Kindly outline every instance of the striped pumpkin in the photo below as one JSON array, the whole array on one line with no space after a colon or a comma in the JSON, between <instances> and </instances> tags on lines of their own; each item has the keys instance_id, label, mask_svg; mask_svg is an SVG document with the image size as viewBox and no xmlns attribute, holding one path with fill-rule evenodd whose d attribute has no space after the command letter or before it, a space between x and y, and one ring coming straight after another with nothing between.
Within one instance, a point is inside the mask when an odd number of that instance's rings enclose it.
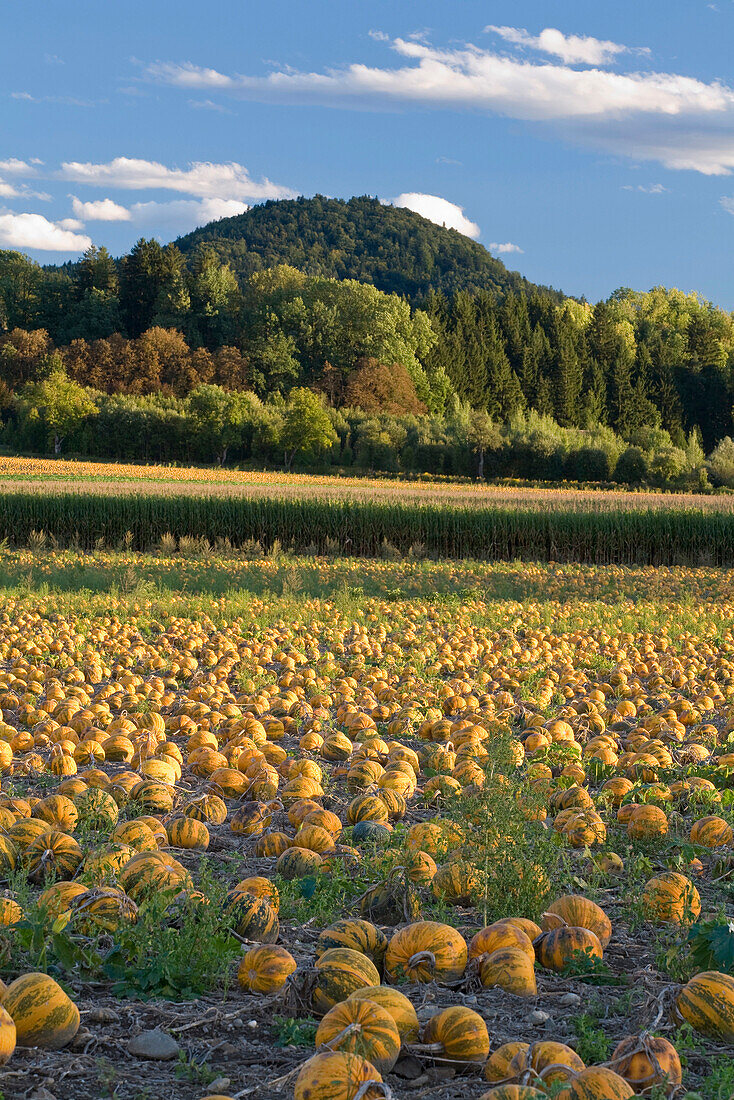
<instances>
[{"instance_id":1,"label":"striped pumpkin","mask_svg":"<svg viewBox=\"0 0 734 1100\"><path fill-rule=\"evenodd\" d=\"M18 858L18 850L14 842L6 835L0 835L0 875L5 878L15 869Z\"/></svg>"},{"instance_id":2,"label":"striped pumpkin","mask_svg":"<svg viewBox=\"0 0 734 1100\"><path fill-rule=\"evenodd\" d=\"M395 932L389 942L385 958L385 971L392 982L403 980L425 983L435 980L446 982L456 980L462 976L466 968L467 958L467 946L462 936L453 927L437 922L420 920Z\"/></svg>"},{"instance_id":3,"label":"striped pumpkin","mask_svg":"<svg viewBox=\"0 0 734 1100\"><path fill-rule=\"evenodd\" d=\"M443 1010L431 1018L426 1026L423 1042L440 1046L441 1057L457 1063L474 1063L483 1064L488 1057L490 1044L487 1028L483 1019L477 1012L462 1006L453 1006Z\"/></svg>"},{"instance_id":4,"label":"striped pumpkin","mask_svg":"<svg viewBox=\"0 0 734 1100\"><path fill-rule=\"evenodd\" d=\"M240 962L237 976L240 987L247 992L263 994L270 994L281 989L291 974L295 972L297 965L291 954L285 948L275 945L253 947L247 951Z\"/></svg>"},{"instance_id":5,"label":"striped pumpkin","mask_svg":"<svg viewBox=\"0 0 734 1100\"><path fill-rule=\"evenodd\" d=\"M75 804L81 821L93 829L100 829L115 828L119 815L119 808L114 798L105 791L92 786L75 798Z\"/></svg>"},{"instance_id":6,"label":"striped pumpkin","mask_svg":"<svg viewBox=\"0 0 734 1100\"><path fill-rule=\"evenodd\" d=\"M4 897L0 899L0 927L7 927L16 923L24 918L23 908L13 898Z\"/></svg>"},{"instance_id":7,"label":"striped pumpkin","mask_svg":"<svg viewBox=\"0 0 734 1100\"><path fill-rule=\"evenodd\" d=\"M159 892L184 888L187 883L186 874L172 867L159 857L162 853L141 853L129 861L119 876L119 882L126 894L138 904L140 904Z\"/></svg>"},{"instance_id":8,"label":"striped pumpkin","mask_svg":"<svg viewBox=\"0 0 734 1100\"><path fill-rule=\"evenodd\" d=\"M266 898L275 912L279 911L280 902L279 893L276 886L267 878L263 876L252 876L238 882L234 888L235 891L248 893L258 897Z\"/></svg>"},{"instance_id":9,"label":"striped pumpkin","mask_svg":"<svg viewBox=\"0 0 734 1100\"><path fill-rule=\"evenodd\" d=\"M317 874L322 862L322 858L319 854L308 849L295 846L289 848L279 856L276 865L276 870L279 875L286 880L291 880L308 877Z\"/></svg>"},{"instance_id":10,"label":"striped pumpkin","mask_svg":"<svg viewBox=\"0 0 734 1100\"><path fill-rule=\"evenodd\" d=\"M48 795L34 806L32 812L33 817L46 822L59 830L72 833L78 824L79 814L74 802L66 795Z\"/></svg>"},{"instance_id":11,"label":"striped pumpkin","mask_svg":"<svg viewBox=\"0 0 734 1100\"><path fill-rule=\"evenodd\" d=\"M436 862L428 853L419 850L407 853L404 861L407 877L413 883L420 886L429 886L438 870Z\"/></svg>"},{"instance_id":12,"label":"striped pumpkin","mask_svg":"<svg viewBox=\"0 0 734 1100\"><path fill-rule=\"evenodd\" d=\"M195 799L185 807L184 812L185 816L216 825L222 825L227 820L227 807L223 799L213 793L207 793Z\"/></svg>"},{"instance_id":13,"label":"striped pumpkin","mask_svg":"<svg viewBox=\"0 0 734 1100\"><path fill-rule=\"evenodd\" d=\"M166 828L169 844L175 848L198 850L204 851L208 849L210 841L209 831L204 823L198 820L182 815L169 822Z\"/></svg>"},{"instance_id":14,"label":"striped pumpkin","mask_svg":"<svg viewBox=\"0 0 734 1100\"><path fill-rule=\"evenodd\" d=\"M401 1037L393 1017L385 1008L370 1000L352 1000L348 999L337 1004L326 1013L319 1025L315 1039L316 1046L328 1045L330 1049L344 1051L359 1055L369 1061L383 1074L389 1073L397 1060L401 1046Z\"/></svg>"},{"instance_id":15,"label":"striped pumpkin","mask_svg":"<svg viewBox=\"0 0 734 1100\"><path fill-rule=\"evenodd\" d=\"M601 1066L591 1066L578 1073L567 1087L557 1094L557 1100L628 1100L636 1095L633 1088L620 1076L611 1069Z\"/></svg>"},{"instance_id":16,"label":"striped pumpkin","mask_svg":"<svg viewBox=\"0 0 734 1100\"><path fill-rule=\"evenodd\" d=\"M57 829L53 829L43 834L28 847L24 855L24 860L29 880L36 883L42 883L51 877L67 880L72 878L82 861L83 855L81 847L70 835Z\"/></svg>"},{"instance_id":17,"label":"striped pumpkin","mask_svg":"<svg viewBox=\"0 0 734 1100\"><path fill-rule=\"evenodd\" d=\"M259 943L269 944L276 943L279 935L279 921L277 913L265 897L258 897L248 892L233 889L227 895L224 902L224 911L236 933L243 938Z\"/></svg>"},{"instance_id":18,"label":"striped pumpkin","mask_svg":"<svg viewBox=\"0 0 734 1100\"><path fill-rule=\"evenodd\" d=\"M734 840L734 829L722 818L715 816L708 816L695 821L690 830L690 842L709 848L716 848L731 845Z\"/></svg>"},{"instance_id":19,"label":"striped pumpkin","mask_svg":"<svg viewBox=\"0 0 734 1100\"><path fill-rule=\"evenodd\" d=\"M112 834L112 839L127 845L137 851L154 851L158 849L158 844L153 832L146 823L138 819L122 822L116 826Z\"/></svg>"},{"instance_id":20,"label":"striped pumpkin","mask_svg":"<svg viewBox=\"0 0 734 1100\"><path fill-rule=\"evenodd\" d=\"M86 854L83 869L85 881L100 885L113 880L126 864L134 853L133 849L123 844L109 844L101 848Z\"/></svg>"},{"instance_id":21,"label":"striped pumpkin","mask_svg":"<svg viewBox=\"0 0 734 1100\"><path fill-rule=\"evenodd\" d=\"M530 1044L522 1042L514 1041L503 1044L492 1053L485 1064L484 1075L488 1082L502 1082L512 1075L510 1071L510 1066L516 1055L526 1052Z\"/></svg>"},{"instance_id":22,"label":"striped pumpkin","mask_svg":"<svg viewBox=\"0 0 734 1100\"><path fill-rule=\"evenodd\" d=\"M41 819L33 818L24 818L17 821L8 831L8 837L20 853L24 852L32 842L45 833L50 832L52 827L49 823ZM0 867L4 866L1 852L0 851Z\"/></svg>"},{"instance_id":23,"label":"striped pumpkin","mask_svg":"<svg viewBox=\"0 0 734 1100\"><path fill-rule=\"evenodd\" d=\"M525 1050L518 1051L510 1063L509 1076L517 1078L528 1072L546 1085L569 1081L575 1073L585 1070L585 1064L578 1054L565 1044L547 1040L543 1040L534 1043Z\"/></svg>"},{"instance_id":24,"label":"striped pumpkin","mask_svg":"<svg viewBox=\"0 0 734 1100\"><path fill-rule=\"evenodd\" d=\"M517 948L502 948L481 958L479 974L483 988L491 988L498 987L516 996L533 997L537 995L537 985L533 962L525 951Z\"/></svg>"},{"instance_id":25,"label":"striped pumpkin","mask_svg":"<svg viewBox=\"0 0 734 1100\"><path fill-rule=\"evenodd\" d=\"M102 932L114 932L124 926L137 923L138 909L135 903L120 890L108 887L101 887L90 891L73 899L70 908L75 929L85 936L95 936Z\"/></svg>"},{"instance_id":26,"label":"striped pumpkin","mask_svg":"<svg viewBox=\"0 0 734 1100\"><path fill-rule=\"evenodd\" d=\"M483 876L480 870L461 860L456 860L439 867L432 879L431 889L435 898L452 905L471 905L483 886Z\"/></svg>"},{"instance_id":27,"label":"striped pumpkin","mask_svg":"<svg viewBox=\"0 0 734 1100\"><path fill-rule=\"evenodd\" d=\"M360 1100L381 1100L385 1095L380 1074L376 1067L360 1056L340 1051L317 1053L300 1068L294 1087L294 1100L354 1100L359 1093Z\"/></svg>"},{"instance_id":28,"label":"striped pumpkin","mask_svg":"<svg viewBox=\"0 0 734 1100\"><path fill-rule=\"evenodd\" d=\"M665 1038L656 1036L645 1035L627 1037L618 1044L613 1053L610 1062L615 1071L631 1085L636 1093L650 1091L656 1086L663 1088L667 1096L674 1092L682 1082L682 1069L680 1059L674 1046Z\"/></svg>"},{"instance_id":29,"label":"striped pumpkin","mask_svg":"<svg viewBox=\"0 0 734 1100\"><path fill-rule=\"evenodd\" d=\"M691 881L679 872L667 871L648 880L643 889L642 902L645 918L656 923L678 923L695 921L702 911L699 893Z\"/></svg>"},{"instance_id":30,"label":"striped pumpkin","mask_svg":"<svg viewBox=\"0 0 734 1100\"><path fill-rule=\"evenodd\" d=\"M130 798L140 806L146 814L169 814L173 806L174 789L171 785L153 780L143 780L136 784L130 791Z\"/></svg>"},{"instance_id":31,"label":"striped pumpkin","mask_svg":"<svg viewBox=\"0 0 734 1100\"><path fill-rule=\"evenodd\" d=\"M473 959L503 949L516 949L525 953L533 963L535 959L535 951L531 940L526 932L510 921L503 920L490 925L476 933L469 943L468 948L468 958Z\"/></svg>"},{"instance_id":32,"label":"striped pumpkin","mask_svg":"<svg viewBox=\"0 0 734 1100\"><path fill-rule=\"evenodd\" d=\"M368 956L380 971L382 968L388 941L386 936L373 923L360 919L343 919L336 922L320 933L316 946L316 955L318 959L329 948L342 947L358 951Z\"/></svg>"},{"instance_id":33,"label":"striped pumpkin","mask_svg":"<svg viewBox=\"0 0 734 1100\"><path fill-rule=\"evenodd\" d=\"M0 1066L6 1065L15 1050L17 1042L17 1031L15 1023L12 1017L5 1008L0 1007Z\"/></svg>"},{"instance_id":34,"label":"striped pumpkin","mask_svg":"<svg viewBox=\"0 0 734 1100\"><path fill-rule=\"evenodd\" d=\"M369 1000L385 1008L394 1019L403 1043L418 1042L420 1026L416 1011L412 1003L407 997L392 986L369 986L359 989L348 997L349 1001Z\"/></svg>"},{"instance_id":35,"label":"striped pumpkin","mask_svg":"<svg viewBox=\"0 0 734 1100\"><path fill-rule=\"evenodd\" d=\"M316 961L317 979L312 996L313 1011L322 1016L336 1004L348 998L350 994L361 988L380 984L380 976L373 962L363 953L346 948L330 948Z\"/></svg>"},{"instance_id":36,"label":"striped pumpkin","mask_svg":"<svg viewBox=\"0 0 734 1100\"><path fill-rule=\"evenodd\" d=\"M51 884L39 894L37 903L40 910L44 910L49 920L55 920L60 914L65 912L70 908L72 901L76 898L87 894L88 888L78 881L62 881Z\"/></svg>"},{"instance_id":37,"label":"striped pumpkin","mask_svg":"<svg viewBox=\"0 0 734 1100\"><path fill-rule=\"evenodd\" d=\"M535 946L538 962L545 969L560 972L579 956L603 958L603 948L597 936L590 929L575 927L564 927L544 933Z\"/></svg>"},{"instance_id":38,"label":"striped pumpkin","mask_svg":"<svg viewBox=\"0 0 734 1100\"><path fill-rule=\"evenodd\" d=\"M715 971L705 971L694 976L683 988L678 998L677 1005L680 1015L696 1031L719 1041L730 1043L734 1041L734 976Z\"/></svg>"},{"instance_id":39,"label":"striped pumpkin","mask_svg":"<svg viewBox=\"0 0 734 1100\"><path fill-rule=\"evenodd\" d=\"M299 847L316 853L323 854L332 851L335 847L333 835L323 827L313 824L304 824L299 829L294 839L294 844Z\"/></svg>"},{"instance_id":40,"label":"striped pumpkin","mask_svg":"<svg viewBox=\"0 0 734 1100\"><path fill-rule=\"evenodd\" d=\"M256 857L261 858L278 857L284 853L292 844L292 839L282 832L272 832L264 835L258 838L254 846L254 853Z\"/></svg>"},{"instance_id":41,"label":"striped pumpkin","mask_svg":"<svg viewBox=\"0 0 734 1100\"><path fill-rule=\"evenodd\" d=\"M2 1006L15 1022L18 1046L34 1046L50 1050L58 1050L67 1045L77 1033L80 1023L80 1011L54 979L43 973L29 973L18 978L10 985L2 998Z\"/></svg>"},{"instance_id":42,"label":"striped pumpkin","mask_svg":"<svg viewBox=\"0 0 734 1100\"><path fill-rule=\"evenodd\" d=\"M566 926L587 928L595 933L603 947L607 946L611 938L612 926L608 916L596 903L580 895L565 895L551 904L543 915L541 923L544 931Z\"/></svg>"}]
</instances>

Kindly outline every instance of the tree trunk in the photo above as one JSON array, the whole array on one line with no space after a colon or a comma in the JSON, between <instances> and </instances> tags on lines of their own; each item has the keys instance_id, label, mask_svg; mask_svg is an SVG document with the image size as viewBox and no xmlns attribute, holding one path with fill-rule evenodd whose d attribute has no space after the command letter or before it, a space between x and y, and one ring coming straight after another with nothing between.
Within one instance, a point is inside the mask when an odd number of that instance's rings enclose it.
<instances>
[{"instance_id":1,"label":"tree trunk","mask_svg":"<svg viewBox=\"0 0 734 1100\"><path fill-rule=\"evenodd\" d=\"M484 461L485 453L483 448L478 451L479 456L478 467L478 478L483 481L484 475Z\"/></svg>"},{"instance_id":2,"label":"tree trunk","mask_svg":"<svg viewBox=\"0 0 734 1100\"><path fill-rule=\"evenodd\" d=\"M58 436L58 433L55 433L54 438L54 453L58 456L61 452L63 437Z\"/></svg>"}]
</instances>

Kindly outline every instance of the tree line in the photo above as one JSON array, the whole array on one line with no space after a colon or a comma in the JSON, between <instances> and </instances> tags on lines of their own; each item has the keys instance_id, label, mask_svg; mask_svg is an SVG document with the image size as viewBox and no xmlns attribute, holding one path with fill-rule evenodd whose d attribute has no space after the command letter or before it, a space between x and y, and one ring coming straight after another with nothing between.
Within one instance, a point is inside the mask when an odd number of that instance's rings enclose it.
<instances>
[{"instance_id":1,"label":"tree line","mask_svg":"<svg viewBox=\"0 0 734 1100\"><path fill-rule=\"evenodd\" d=\"M82 417L87 427L63 431L63 447L121 456L136 434L123 420L151 421L135 457L212 459L211 447L175 435L194 392L228 394L278 429L248 429L225 446L229 460L272 460L276 451L287 452L277 426L294 390L314 393L340 443L324 444L319 462L452 473L492 472L535 477L571 476L572 467L587 465L598 481L615 477L622 453L637 449L639 477L675 484L702 477L703 459L733 434L734 372L734 322L731 315L694 295L658 287L644 294L625 289L594 305L530 286L445 291L431 287L418 303L355 279L310 274L283 263L240 278L210 242L199 240L186 253L176 246L143 239L118 262L102 248L90 248L78 264L45 269L17 252L0 252L0 402L6 443L27 448L58 445L59 433L46 431L34 385L69 383L95 406ZM475 450L463 424L467 415L490 426L489 436L502 444ZM701 454L691 461L692 439ZM167 441L158 431L169 420ZM583 451L581 465L569 456Z\"/></svg>"}]
</instances>

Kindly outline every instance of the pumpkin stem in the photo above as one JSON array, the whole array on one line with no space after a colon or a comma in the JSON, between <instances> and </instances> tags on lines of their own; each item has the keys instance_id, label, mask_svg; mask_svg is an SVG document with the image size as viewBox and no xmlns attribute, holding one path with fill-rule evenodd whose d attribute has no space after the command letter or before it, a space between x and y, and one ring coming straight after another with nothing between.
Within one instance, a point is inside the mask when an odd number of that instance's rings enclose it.
<instances>
[{"instance_id":1,"label":"pumpkin stem","mask_svg":"<svg viewBox=\"0 0 734 1100\"><path fill-rule=\"evenodd\" d=\"M383 1082L378 1082L370 1080L363 1083L354 1095L353 1100L362 1100L370 1090L374 1089L380 1091L386 1100L392 1100L392 1093L390 1087Z\"/></svg>"},{"instance_id":2,"label":"pumpkin stem","mask_svg":"<svg viewBox=\"0 0 734 1100\"><path fill-rule=\"evenodd\" d=\"M427 963L431 971L435 971L436 961L435 955L429 951L419 951L410 957L407 963L407 969L414 969L424 963Z\"/></svg>"}]
</instances>

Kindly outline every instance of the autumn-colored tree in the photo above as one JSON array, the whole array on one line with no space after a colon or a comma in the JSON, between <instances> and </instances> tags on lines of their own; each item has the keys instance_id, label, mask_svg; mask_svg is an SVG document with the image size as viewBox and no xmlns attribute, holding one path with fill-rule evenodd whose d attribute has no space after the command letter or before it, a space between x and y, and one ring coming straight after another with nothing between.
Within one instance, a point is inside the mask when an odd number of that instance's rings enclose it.
<instances>
[{"instance_id":1,"label":"autumn-colored tree","mask_svg":"<svg viewBox=\"0 0 734 1100\"><path fill-rule=\"evenodd\" d=\"M28 330L16 328L9 333L0 337L0 378L13 390L35 376L41 364L53 347L48 332L44 329Z\"/></svg>"},{"instance_id":2,"label":"autumn-colored tree","mask_svg":"<svg viewBox=\"0 0 734 1100\"><path fill-rule=\"evenodd\" d=\"M139 369L137 392L148 393L158 389L162 389L184 394L190 386L186 386L186 379L190 377L190 350L184 336L175 329L166 329L154 326L143 333L135 342L135 348Z\"/></svg>"},{"instance_id":3,"label":"autumn-colored tree","mask_svg":"<svg viewBox=\"0 0 734 1100\"><path fill-rule=\"evenodd\" d=\"M398 363L387 365L373 358L363 358L357 361L355 370L348 377L345 393L345 402L348 406L360 408L367 412L374 413L380 412L390 415L418 414L426 412L426 407L418 399L415 386L406 368Z\"/></svg>"},{"instance_id":4,"label":"autumn-colored tree","mask_svg":"<svg viewBox=\"0 0 734 1100\"><path fill-rule=\"evenodd\" d=\"M249 361L236 346L224 346L214 353L214 377L217 384L228 390L242 390L250 388L250 377L251 373Z\"/></svg>"},{"instance_id":5,"label":"autumn-colored tree","mask_svg":"<svg viewBox=\"0 0 734 1100\"><path fill-rule=\"evenodd\" d=\"M334 407L339 407L344 404L344 397L346 384L344 374L341 370L333 365L330 361L326 360L320 374L315 383L315 388L320 392L324 393L330 404Z\"/></svg>"}]
</instances>

